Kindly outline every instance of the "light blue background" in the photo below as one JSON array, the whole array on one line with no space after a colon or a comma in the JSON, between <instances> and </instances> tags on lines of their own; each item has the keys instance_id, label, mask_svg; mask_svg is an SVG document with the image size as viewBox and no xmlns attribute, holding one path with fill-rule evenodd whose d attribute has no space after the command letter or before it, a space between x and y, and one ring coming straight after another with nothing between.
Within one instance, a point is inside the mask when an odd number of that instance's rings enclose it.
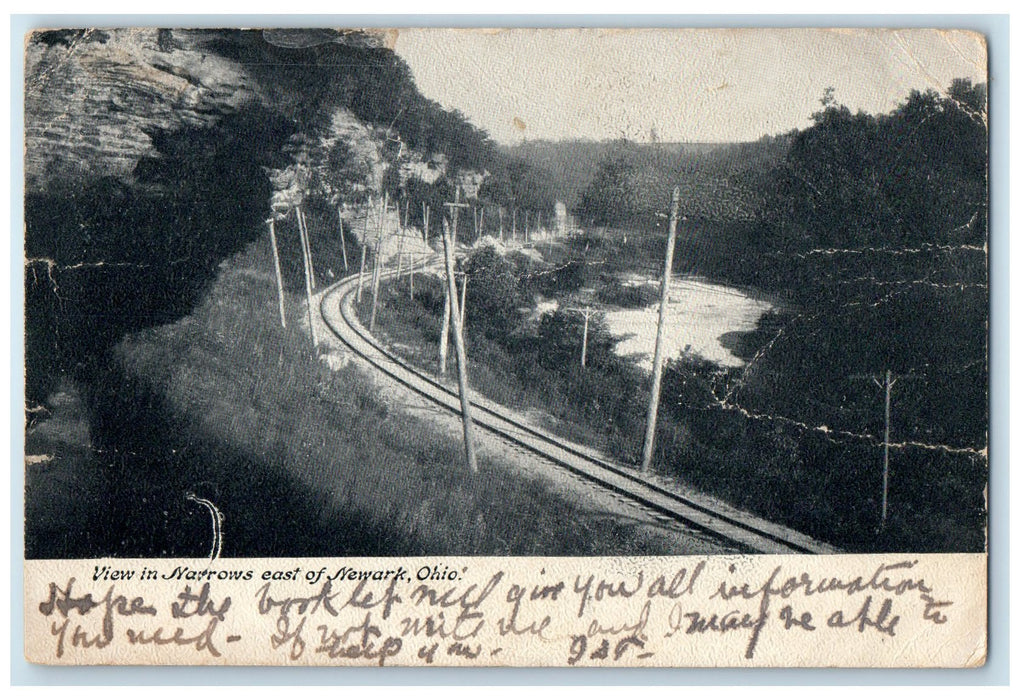
<instances>
[{"instance_id":1,"label":"light blue background","mask_svg":"<svg viewBox=\"0 0 1020 700\"><path fill-rule=\"evenodd\" d=\"M403 669L143 667L95 667L73 668L36 666L24 662L22 578L24 469L23 379L13 384L10 397L11 445L11 684L18 685L496 685L1003 685L1009 683L1009 458L1008 419L1009 351L1009 167L1009 17L1004 15L730 15L726 16L646 15L641 16L573 15L528 16L518 15L395 15L68 15L11 15L11 177L10 296L12 311L10 377L23 378L23 279L15 266L23 257L23 45L25 32L42 27L159 26L172 27L299 27L514 26L749 27L934 27L975 30L986 35L989 47L990 139L990 175L991 375L989 571L989 649L987 665L977 670L809 670L787 669L722 670L702 669Z\"/></svg>"}]
</instances>

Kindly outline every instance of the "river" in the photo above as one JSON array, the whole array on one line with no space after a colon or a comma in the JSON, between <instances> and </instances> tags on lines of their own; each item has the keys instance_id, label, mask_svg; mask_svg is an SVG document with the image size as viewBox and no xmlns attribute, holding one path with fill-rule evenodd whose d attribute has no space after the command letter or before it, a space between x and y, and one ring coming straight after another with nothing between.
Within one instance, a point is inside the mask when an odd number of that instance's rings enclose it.
<instances>
[{"instance_id":1,"label":"river","mask_svg":"<svg viewBox=\"0 0 1020 700\"><path fill-rule=\"evenodd\" d=\"M689 345L689 351L723 367L740 367L745 363L722 344L721 337L727 333L753 330L761 316L774 307L767 302L756 299L735 288L690 277L675 276L671 284L667 311L664 350L666 359L679 357ZM658 303L642 308L605 311L606 324L613 336L620 339L615 348L618 355L633 357L641 368L650 373L654 351L658 314ZM647 283L650 281L631 279L629 283Z\"/></svg>"}]
</instances>

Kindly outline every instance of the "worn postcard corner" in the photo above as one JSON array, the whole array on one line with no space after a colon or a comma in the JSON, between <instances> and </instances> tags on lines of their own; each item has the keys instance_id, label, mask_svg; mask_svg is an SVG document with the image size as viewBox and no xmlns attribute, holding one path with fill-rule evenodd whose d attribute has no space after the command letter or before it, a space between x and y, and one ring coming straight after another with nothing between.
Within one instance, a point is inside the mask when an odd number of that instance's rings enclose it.
<instances>
[{"instance_id":1,"label":"worn postcard corner","mask_svg":"<svg viewBox=\"0 0 1020 700\"><path fill-rule=\"evenodd\" d=\"M984 665L987 651L988 315L988 86L986 38L972 31L913 29L200 29L128 27L32 31L25 42L25 657L34 664L67 665L968 668Z\"/></svg>"}]
</instances>

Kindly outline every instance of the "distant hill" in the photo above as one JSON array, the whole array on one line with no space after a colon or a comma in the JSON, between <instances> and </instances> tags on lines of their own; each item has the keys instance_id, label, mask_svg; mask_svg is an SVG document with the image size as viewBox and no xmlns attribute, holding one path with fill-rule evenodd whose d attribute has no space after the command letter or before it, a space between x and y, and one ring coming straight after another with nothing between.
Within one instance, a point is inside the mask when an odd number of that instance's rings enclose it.
<instances>
[{"instance_id":1,"label":"distant hill","mask_svg":"<svg viewBox=\"0 0 1020 700\"><path fill-rule=\"evenodd\" d=\"M788 149L788 139L784 136L746 143L673 142L665 143L638 143L625 140L594 141L588 140L550 141L545 140L529 141L500 149L511 158L518 158L550 175L552 182L550 187L571 211L581 208L583 194L593 181L601 163L620 158L634 173L635 184L640 191L638 199L654 209L664 209L672 187L679 185L684 199L693 210L710 214L710 218L730 216L746 219L755 209L755 192L762 190L758 185L769 169L782 160Z\"/></svg>"}]
</instances>

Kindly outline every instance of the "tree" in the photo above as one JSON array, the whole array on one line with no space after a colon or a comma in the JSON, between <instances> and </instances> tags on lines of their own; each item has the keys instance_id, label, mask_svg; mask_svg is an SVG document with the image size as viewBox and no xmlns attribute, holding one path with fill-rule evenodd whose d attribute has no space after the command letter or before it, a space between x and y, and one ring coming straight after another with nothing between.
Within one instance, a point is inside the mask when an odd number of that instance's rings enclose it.
<instances>
[{"instance_id":1,"label":"tree","mask_svg":"<svg viewBox=\"0 0 1020 700\"><path fill-rule=\"evenodd\" d=\"M327 151L325 168L316 168L317 187L331 204L335 206L341 203L355 204L366 201L368 192L369 166L364 160L358 157L346 140L338 138Z\"/></svg>"},{"instance_id":2,"label":"tree","mask_svg":"<svg viewBox=\"0 0 1020 700\"><path fill-rule=\"evenodd\" d=\"M465 262L464 268L469 280L467 291L468 324L471 329L480 329L485 335L499 341L505 341L517 323L519 300L518 281L514 267L492 247L484 247L474 252Z\"/></svg>"},{"instance_id":3,"label":"tree","mask_svg":"<svg viewBox=\"0 0 1020 700\"><path fill-rule=\"evenodd\" d=\"M766 218L777 228L796 232L812 245L858 246L941 241L979 213L983 215L986 198L987 132L984 114L985 87L957 79L943 96L932 90L914 92L891 114L875 116L860 112L853 114L827 90L810 128L793 132L787 157L774 172L775 187L769 199ZM969 232L975 237L983 236L983 229Z\"/></svg>"},{"instance_id":4,"label":"tree","mask_svg":"<svg viewBox=\"0 0 1020 700\"><path fill-rule=\"evenodd\" d=\"M537 332L538 352L537 357L539 364L549 369L560 370L577 365L580 360L583 338L584 319L579 313L557 310L542 316ZM590 316L588 327L586 367L591 368L607 367L616 359L612 349L615 343L601 313Z\"/></svg>"},{"instance_id":5,"label":"tree","mask_svg":"<svg viewBox=\"0 0 1020 700\"><path fill-rule=\"evenodd\" d=\"M635 167L626 156L618 154L609 156L602 160L591 183L582 195L579 210L583 220L590 220L599 225L624 225L632 222L638 216L637 205L638 194L635 185Z\"/></svg>"}]
</instances>

